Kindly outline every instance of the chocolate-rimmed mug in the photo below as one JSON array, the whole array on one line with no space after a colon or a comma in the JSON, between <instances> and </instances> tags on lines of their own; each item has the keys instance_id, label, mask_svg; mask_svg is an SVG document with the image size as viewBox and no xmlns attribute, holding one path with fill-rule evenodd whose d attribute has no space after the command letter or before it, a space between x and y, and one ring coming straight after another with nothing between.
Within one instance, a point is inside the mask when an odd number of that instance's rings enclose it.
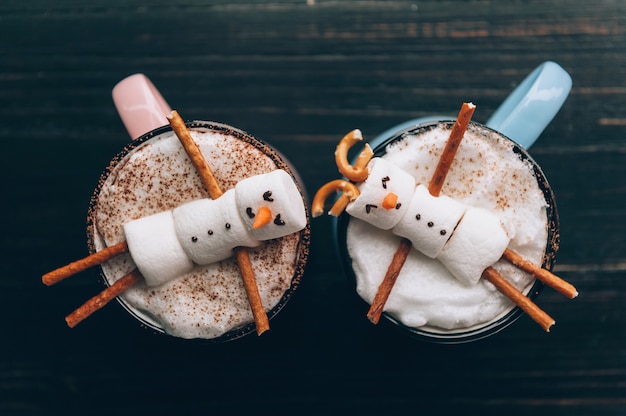
<instances>
[{"instance_id":1,"label":"chocolate-rimmed mug","mask_svg":"<svg viewBox=\"0 0 626 416\"><path fill-rule=\"evenodd\" d=\"M88 244L91 252L99 251L123 237L121 219L130 220L168 210L194 200L208 197L207 191L166 118L172 110L152 83L144 74L135 74L120 81L113 90L114 103L132 140L113 158L102 174L91 200L88 216ZM255 271L259 293L269 321L280 312L299 285L308 259L310 232L306 195L299 176L291 163L271 145L237 128L213 121L194 120L185 123L225 193L243 179L277 170L284 170L293 181L305 208L306 225L298 232L268 241L249 249L250 260ZM198 266L180 278L161 286L149 287L142 280L120 295L117 300L141 325L155 332L180 338L216 342L230 341L254 332L255 327L235 259L231 258L212 264ZM109 286L134 267L132 256L127 253L108 261L100 267L104 284ZM192 312L176 310L183 302Z\"/></svg>"},{"instance_id":2,"label":"chocolate-rimmed mug","mask_svg":"<svg viewBox=\"0 0 626 416\"><path fill-rule=\"evenodd\" d=\"M541 64L526 77L505 100L484 125L474 122L470 124L471 128L481 132L488 139L496 136L498 141L508 142L516 156L532 166L531 172L536 177L538 186L543 194L546 205L546 224L547 236L542 261L542 267L552 269L559 246L559 220L554 195L543 172L527 151L537 139L559 111L571 90L572 80L568 73L556 63L549 61ZM504 311L488 321L465 328L450 330L443 329L432 326L414 327L404 324L391 314L383 312L383 316L396 327L419 339L439 343L462 343L478 340L494 334L509 326L523 314L519 307L512 305ZM446 115L434 115L410 120L388 129L368 142L373 149L376 157L384 156L389 145L409 137L418 137L423 133L443 125L451 127L454 118ZM351 217L344 212L333 224L337 254L345 272L356 285L357 280L352 261L346 242L346 236ZM536 297L544 286L539 280L534 280L522 289L524 294L532 299Z\"/></svg>"}]
</instances>

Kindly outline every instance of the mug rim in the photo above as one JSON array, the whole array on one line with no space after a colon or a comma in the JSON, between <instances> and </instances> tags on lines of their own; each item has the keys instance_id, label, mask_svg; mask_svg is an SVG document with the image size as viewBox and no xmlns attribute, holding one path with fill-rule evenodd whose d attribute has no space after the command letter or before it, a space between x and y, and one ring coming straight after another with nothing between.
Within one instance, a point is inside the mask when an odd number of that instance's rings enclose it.
<instances>
[{"instance_id":1,"label":"mug rim","mask_svg":"<svg viewBox=\"0 0 626 416\"><path fill-rule=\"evenodd\" d=\"M282 310L299 286L303 277L308 259L310 247L310 216L303 185L299 176L285 158L269 144L240 129L223 123L198 120L184 122L188 129L204 129L228 134L256 148L273 161L278 169L284 170L292 177L304 203L305 215L307 220L305 228L296 233L300 234L296 251L296 266L288 289L284 292L276 305L266 312L269 321ZM96 186L90 199L87 216L87 243L90 254L96 251L95 242L96 228L95 217L98 207L98 197L109 177L119 163L135 149L150 140L174 130L170 125L164 125L142 135L126 144L110 161L100 175ZM254 321L232 329L217 337L211 338L184 338L185 341L199 341L212 344L222 343L235 340L256 331L256 325ZM176 338L183 338L168 333L160 326L142 316L131 306L118 295L116 299L121 306L145 328L156 334ZM98 266L101 283L107 287L111 285L102 267Z\"/></svg>"},{"instance_id":2,"label":"mug rim","mask_svg":"<svg viewBox=\"0 0 626 416\"><path fill-rule=\"evenodd\" d=\"M416 328L405 325L396 318L384 311L382 315L388 323L401 332L413 338L437 344L461 344L481 340L502 331L520 318L524 313L516 304L510 310L486 325L477 324L471 328L448 332L448 330L432 331L426 326ZM483 124L471 120L470 125L495 134L505 139L512 144L512 150L521 160L529 162L533 168L533 173L546 202L547 234L546 247L544 251L542 266L548 270L553 270L560 242L560 222L554 193L546 177L538 163L531 157L527 150L513 140L501 133ZM341 265L353 288L356 293L356 275L351 265L351 261L346 241L348 227L351 217L344 211L340 216L336 218L334 230L336 245L336 251ZM391 143L402 139L407 135L417 134L434 129L443 124L450 128L457 120L451 119L428 121L402 129L376 144L373 157L380 157L386 153L386 147ZM546 285L535 277L533 282L525 295L531 299L535 299ZM357 295L363 302L369 305L364 299Z\"/></svg>"}]
</instances>

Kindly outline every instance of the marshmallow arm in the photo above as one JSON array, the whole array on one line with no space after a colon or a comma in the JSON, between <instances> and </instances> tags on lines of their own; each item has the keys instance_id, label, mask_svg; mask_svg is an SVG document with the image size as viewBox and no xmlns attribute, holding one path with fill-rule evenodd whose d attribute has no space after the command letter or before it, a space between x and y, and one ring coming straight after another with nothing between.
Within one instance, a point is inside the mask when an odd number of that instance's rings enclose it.
<instances>
[{"instance_id":1,"label":"marshmallow arm","mask_svg":"<svg viewBox=\"0 0 626 416\"><path fill-rule=\"evenodd\" d=\"M138 269L144 277L147 286L157 286L174 279L191 270L195 266L182 247L176 235L171 210L135 220L125 224L124 229L130 255Z\"/></svg>"}]
</instances>

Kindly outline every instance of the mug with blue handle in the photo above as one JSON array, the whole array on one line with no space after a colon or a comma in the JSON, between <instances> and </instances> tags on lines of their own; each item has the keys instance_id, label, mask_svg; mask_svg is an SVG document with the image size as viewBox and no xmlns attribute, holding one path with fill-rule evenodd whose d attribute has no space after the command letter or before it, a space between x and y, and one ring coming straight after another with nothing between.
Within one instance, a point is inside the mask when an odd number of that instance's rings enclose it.
<instances>
[{"instance_id":1,"label":"mug with blue handle","mask_svg":"<svg viewBox=\"0 0 626 416\"><path fill-rule=\"evenodd\" d=\"M485 125L509 138L525 149L529 149L556 115L569 95L572 85L572 80L570 76L561 66L554 62L548 61L541 64L529 74L505 100L488 120ZM434 115L410 120L395 126L383 132L370 141L370 146L374 148L384 141L402 131L421 124L441 120L448 120L451 116Z\"/></svg>"},{"instance_id":2,"label":"mug with blue handle","mask_svg":"<svg viewBox=\"0 0 626 416\"><path fill-rule=\"evenodd\" d=\"M558 225L558 216L552 191L540 169L526 151L539 137L561 108L571 90L572 80L568 73L560 66L553 62L545 62L532 71L506 99L484 125L472 123L501 135L515 143L519 156L533 165L539 186L544 194L547 206L548 228L548 241L545 256L544 267L552 268L559 243ZM505 315L485 325L466 330L456 331L431 331L427 329L407 327L392 316L384 314L387 319L417 338L439 343L460 343L478 340L496 333L507 327L523 314L519 308L514 307ZM441 123L451 123L454 117L434 115L410 120L390 128L368 142L374 150L375 157L384 154L388 144L408 134L417 134ZM341 262L348 275L356 281L356 275L352 269L346 242L348 224L350 220L348 215L344 213L337 219L333 221L336 247ZM534 298L544 285L536 280L527 293L527 297Z\"/></svg>"}]
</instances>

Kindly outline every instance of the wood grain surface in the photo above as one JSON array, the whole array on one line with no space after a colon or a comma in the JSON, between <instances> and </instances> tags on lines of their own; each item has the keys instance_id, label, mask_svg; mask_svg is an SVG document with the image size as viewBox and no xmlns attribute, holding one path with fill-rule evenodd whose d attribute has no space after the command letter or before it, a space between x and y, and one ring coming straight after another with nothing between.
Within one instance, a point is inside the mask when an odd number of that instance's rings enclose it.
<instances>
[{"instance_id":1,"label":"wood grain surface","mask_svg":"<svg viewBox=\"0 0 626 416\"><path fill-rule=\"evenodd\" d=\"M2 208L0 310L5 319L0 344L0 415L251 414L339 414L626 415L626 106L626 2L614 0L414 1L143 1L3 0L0 4L0 153ZM116 82L133 73L144 72L185 119L212 120L234 125L278 147L297 167L311 196L323 183L338 177L332 156L337 141L354 127L362 130L366 140L404 120L431 114L454 114L464 100L478 104L473 119L483 123L524 76L546 59L558 62L573 76L572 95L529 153L542 167L556 195L561 223L561 244L555 272L578 287L581 296L572 301L547 288L536 301L558 321L548 335L526 316L499 334L477 343L453 346L432 345L411 339L382 323L375 327L366 320L367 305L358 298L336 261L328 218L313 220L311 259L299 290L272 323L271 333L217 345L181 341L143 331L117 303L111 304L74 329L68 329L62 317L103 288L96 269L50 288L41 284L41 274L86 254L85 225L88 203L101 171L129 139L113 105L110 92Z\"/></svg>"}]
</instances>

